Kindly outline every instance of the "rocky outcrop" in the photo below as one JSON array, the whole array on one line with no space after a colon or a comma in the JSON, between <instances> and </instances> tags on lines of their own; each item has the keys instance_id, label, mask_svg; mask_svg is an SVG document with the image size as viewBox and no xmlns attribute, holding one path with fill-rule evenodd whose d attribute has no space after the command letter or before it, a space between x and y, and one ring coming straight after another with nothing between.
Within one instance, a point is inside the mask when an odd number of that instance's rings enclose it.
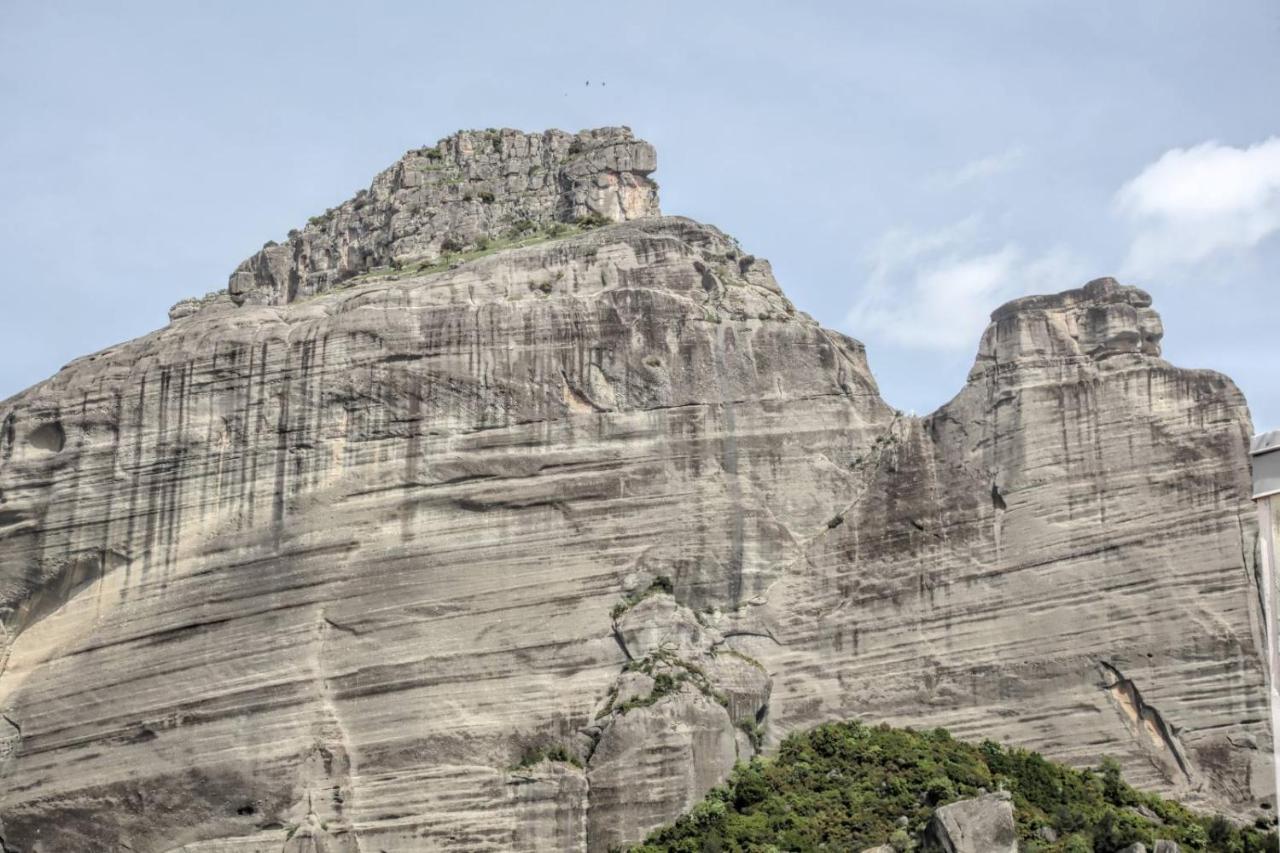
<instances>
[{"instance_id":1,"label":"rocky outcrop","mask_svg":"<svg viewBox=\"0 0 1280 853\"><path fill-rule=\"evenodd\" d=\"M724 780L736 762L754 756L759 750L760 724L766 716L771 683L762 664L733 650L717 630L705 628L691 610L676 603L665 578L647 590L638 601L624 601L615 607L614 634L628 660L586 733L593 740L587 755L591 796L588 850L609 850L644 836L648 830L695 805L710 788Z\"/></svg>"},{"instance_id":2,"label":"rocky outcrop","mask_svg":"<svg viewBox=\"0 0 1280 853\"><path fill-rule=\"evenodd\" d=\"M1173 367L1159 357L1160 324L1145 294L1105 279L1057 296L1021 300L996 311L965 389L928 418L902 416L880 400L861 345L794 310L764 262L712 227L656 213L650 149L620 130L567 135L460 134L428 154L413 151L361 197L241 266L228 293L184 304L166 329L82 359L0 406L0 712L0 805L5 843L20 851L276 851L312 823L299 842L355 844L362 851L606 849L671 819L742 759L803 725L849 717L950 728L963 737L1007 740L1077 764L1115 754L1136 783L1245 816L1268 791L1270 749L1247 468L1248 409L1225 376ZM412 161L468 169L494 200L405 181ZM558 169L552 188L498 190L538 166Z\"/></svg>"},{"instance_id":3,"label":"rocky outcrop","mask_svg":"<svg viewBox=\"0 0 1280 853\"><path fill-rule=\"evenodd\" d=\"M940 853L1018 853L1018 841L1012 801L1008 792L1000 791L971 799L959 801L937 808L926 830L923 849Z\"/></svg>"},{"instance_id":4,"label":"rocky outcrop","mask_svg":"<svg viewBox=\"0 0 1280 853\"><path fill-rule=\"evenodd\" d=\"M648 143L634 139L628 128L602 128L573 135L555 130L533 135L511 130L462 131L423 149L411 151L350 200L311 219L304 228L291 232L284 244L269 243L234 271L227 290L237 304L248 300L279 304L310 296L371 270L435 263L444 256L537 232L554 223L593 221L618 222L658 215L656 185L647 177L656 167L656 153ZM175 309L178 317L194 306L180 303Z\"/></svg>"}]
</instances>

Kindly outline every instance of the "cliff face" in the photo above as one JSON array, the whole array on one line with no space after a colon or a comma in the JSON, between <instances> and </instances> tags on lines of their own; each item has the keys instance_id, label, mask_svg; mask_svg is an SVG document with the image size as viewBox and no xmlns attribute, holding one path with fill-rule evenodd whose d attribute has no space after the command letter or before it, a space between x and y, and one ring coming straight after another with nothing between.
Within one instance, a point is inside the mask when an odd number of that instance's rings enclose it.
<instances>
[{"instance_id":1,"label":"cliff face","mask_svg":"<svg viewBox=\"0 0 1280 853\"><path fill-rule=\"evenodd\" d=\"M763 262L711 227L657 214L652 149L620 129L577 134L461 134L401 160L361 196L240 265L226 294L178 305L168 328L70 364L50 380L0 404L1 837L19 851L605 850L675 816L742 759L800 725L846 717L948 727L966 736L1000 738L1076 763L1116 754L1137 783L1244 815L1267 795L1269 750L1247 461L1248 414L1238 390L1219 374L1176 369L1159 358L1160 323L1145 294L1104 279L1057 296L1020 300L996 311L966 387L929 418L904 417L881 402L860 345L794 311ZM456 168L458 183L415 177L418 161Z\"/></svg>"},{"instance_id":2,"label":"cliff face","mask_svg":"<svg viewBox=\"0 0 1280 853\"><path fill-rule=\"evenodd\" d=\"M239 266L229 281L229 293L237 304L251 299L276 305L302 298L379 267L435 261L446 253L475 248L503 235L534 233L552 223L584 220L621 221L658 215L656 185L646 176L656 168L656 153L648 143L634 139L627 128L603 128L572 135L555 130L533 135L510 130L462 131L428 148L413 150L376 177L368 190L310 220L304 229L292 231L283 245L272 242Z\"/></svg>"}]
</instances>

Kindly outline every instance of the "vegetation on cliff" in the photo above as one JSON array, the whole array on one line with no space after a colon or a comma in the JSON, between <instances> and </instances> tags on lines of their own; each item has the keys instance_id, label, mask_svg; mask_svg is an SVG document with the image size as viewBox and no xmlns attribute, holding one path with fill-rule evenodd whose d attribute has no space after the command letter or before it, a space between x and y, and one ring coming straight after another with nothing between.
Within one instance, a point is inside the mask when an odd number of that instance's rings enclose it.
<instances>
[{"instance_id":1,"label":"vegetation on cliff","mask_svg":"<svg viewBox=\"0 0 1280 853\"><path fill-rule=\"evenodd\" d=\"M1140 841L1150 849L1157 838L1176 841L1183 850L1246 853L1277 850L1277 833L1256 827L1239 828L1223 818L1200 815L1171 800L1136 790L1122 780L1118 764L1106 760L1100 768L1079 770L1052 763L1034 752L1007 748L987 740L978 746L954 739L943 729L921 732L851 722L827 724L787 737L774 758L759 758L738 765L729 780L672 825L655 831L631 853L738 851L859 851L886 843L898 851L915 850L935 807L1002 787L1012 793L1021 850L1042 853L1112 853Z\"/></svg>"}]
</instances>

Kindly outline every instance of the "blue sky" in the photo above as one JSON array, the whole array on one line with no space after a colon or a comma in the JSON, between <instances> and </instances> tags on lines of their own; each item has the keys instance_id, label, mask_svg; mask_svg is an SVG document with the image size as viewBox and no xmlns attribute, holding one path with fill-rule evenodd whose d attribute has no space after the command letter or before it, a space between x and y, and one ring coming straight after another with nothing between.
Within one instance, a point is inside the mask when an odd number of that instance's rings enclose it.
<instances>
[{"instance_id":1,"label":"blue sky","mask_svg":"<svg viewBox=\"0 0 1280 853\"><path fill-rule=\"evenodd\" d=\"M825 324L864 340L884 396L896 406L925 414L960 390L988 312L1017 294L1063 290L1105 274L1150 290L1166 323L1165 355L1179 366L1216 368L1234 377L1247 393L1258 429L1280 427L1280 299L1280 8L1273 2L1073 2L653 3L129 2L113 4L0 1L0 306L0 399L45 377L72 358L162 326L170 303L220 287L240 259L362 187L404 151L466 127L565 128L625 123L657 146L664 210L716 224L771 261L791 299Z\"/></svg>"}]
</instances>

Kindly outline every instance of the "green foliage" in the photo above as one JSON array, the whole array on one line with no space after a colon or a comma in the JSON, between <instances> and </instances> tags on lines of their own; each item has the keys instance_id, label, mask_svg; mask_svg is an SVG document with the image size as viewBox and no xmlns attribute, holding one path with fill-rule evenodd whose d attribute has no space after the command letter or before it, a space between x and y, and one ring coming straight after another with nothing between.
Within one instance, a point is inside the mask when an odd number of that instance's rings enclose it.
<instances>
[{"instance_id":1,"label":"green foliage","mask_svg":"<svg viewBox=\"0 0 1280 853\"><path fill-rule=\"evenodd\" d=\"M336 212L332 208L327 210L322 214L317 216L313 216L308 219L308 224L314 227L322 227L332 220Z\"/></svg>"},{"instance_id":2,"label":"green foliage","mask_svg":"<svg viewBox=\"0 0 1280 853\"><path fill-rule=\"evenodd\" d=\"M742 720L738 722L738 728L746 734L754 750L759 753L765 734L765 728L754 720Z\"/></svg>"},{"instance_id":3,"label":"green foliage","mask_svg":"<svg viewBox=\"0 0 1280 853\"><path fill-rule=\"evenodd\" d=\"M661 594L674 595L674 584L670 577L665 575L660 575L655 578L646 589L639 593L630 595L615 604L611 611L612 618L616 620L641 601L653 595Z\"/></svg>"},{"instance_id":4,"label":"green foliage","mask_svg":"<svg viewBox=\"0 0 1280 853\"><path fill-rule=\"evenodd\" d=\"M975 745L955 740L943 729L921 732L851 722L827 724L787 737L775 758L755 758L736 767L726 784L711 791L703 802L673 824L656 831L632 853L740 852L773 849L798 851L861 850L886 843L898 851L915 850L935 807L1003 786L1012 793L1021 848L1042 853L1113 853L1137 841L1152 847L1155 839L1173 839L1186 851L1242 853L1276 849L1276 835L1252 827L1238 828L1224 819L1198 815L1175 802L1135 790L1123 781L1115 761L1105 761L1097 770L1077 770L1050 762L1034 752L1004 747L990 741ZM1043 826L1055 830L1058 840L1049 844L1036 833ZM1159 816L1163 826L1146 819L1135 809L1142 806Z\"/></svg>"},{"instance_id":5,"label":"green foliage","mask_svg":"<svg viewBox=\"0 0 1280 853\"><path fill-rule=\"evenodd\" d=\"M547 747L540 747L528 750L524 754L521 759L512 769L522 769L534 766L545 761L565 763L581 769L582 763L578 757L561 744L557 744Z\"/></svg>"},{"instance_id":6,"label":"green foliage","mask_svg":"<svg viewBox=\"0 0 1280 853\"><path fill-rule=\"evenodd\" d=\"M584 230L606 226L612 224L611 220L599 213L592 213L585 216L579 217L573 223L578 227Z\"/></svg>"},{"instance_id":7,"label":"green foliage","mask_svg":"<svg viewBox=\"0 0 1280 853\"><path fill-rule=\"evenodd\" d=\"M680 691L682 685L689 684L724 707L729 706L727 697L715 690L703 669L695 664L684 660L673 652L665 649L659 649L643 659L631 661L624 667L624 671L639 671L651 676L655 684L647 696L637 696L615 705L611 704L612 713L624 714L635 708L650 706L666 696Z\"/></svg>"},{"instance_id":8,"label":"green foliage","mask_svg":"<svg viewBox=\"0 0 1280 853\"><path fill-rule=\"evenodd\" d=\"M484 235L478 237L472 247L468 248L460 241L451 237L444 240L441 247L443 253L437 260L380 267L350 278L351 285L374 279L409 277L445 271L455 265L464 263L508 249L528 247L559 237L569 236L577 232L576 228L559 223L543 231L538 231L532 223L522 220L529 225L529 230L521 230L521 223L516 223L507 238L495 238Z\"/></svg>"}]
</instances>

